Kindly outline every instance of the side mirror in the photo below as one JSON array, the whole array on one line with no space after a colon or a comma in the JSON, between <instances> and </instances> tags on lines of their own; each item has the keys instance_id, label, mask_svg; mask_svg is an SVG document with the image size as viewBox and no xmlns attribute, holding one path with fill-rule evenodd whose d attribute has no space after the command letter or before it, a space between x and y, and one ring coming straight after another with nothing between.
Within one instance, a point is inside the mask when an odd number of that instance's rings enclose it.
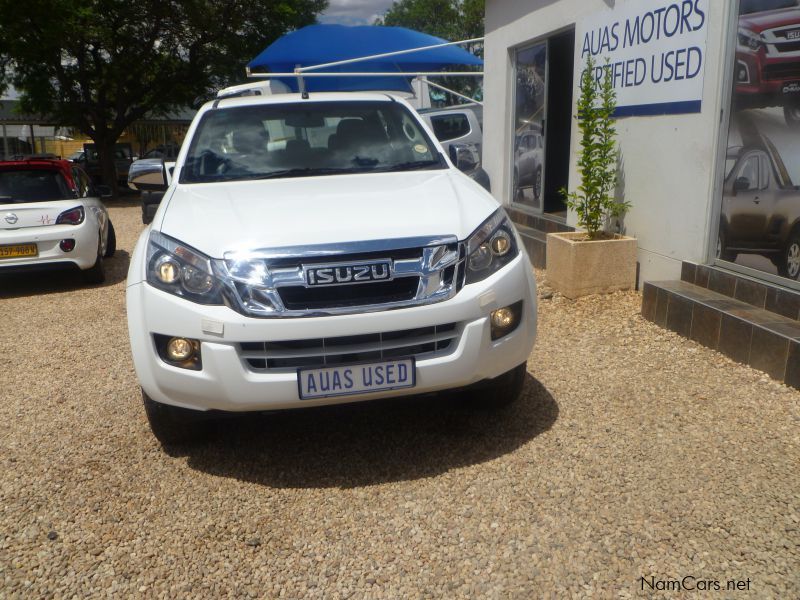
<instances>
[{"instance_id":1,"label":"side mirror","mask_svg":"<svg viewBox=\"0 0 800 600\"><path fill-rule=\"evenodd\" d=\"M451 144L449 148L449 153L451 161L458 170L465 172L474 170L480 162L478 157L477 150L472 144Z\"/></svg>"},{"instance_id":2,"label":"side mirror","mask_svg":"<svg viewBox=\"0 0 800 600\"><path fill-rule=\"evenodd\" d=\"M102 198L111 198L113 194L110 186L104 185L95 185L95 190L98 195Z\"/></svg>"},{"instance_id":3,"label":"side mirror","mask_svg":"<svg viewBox=\"0 0 800 600\"><path fill-rule=\"evenodd\" d=\"M734 192L745 191L750 190L751 186L750 180L746 177L740 177L735 180L733 188Z\"/></svg>"},{"instance_id":4,"label":"side mirror","mask_svg":"<svg viewBox=\"0 0 800 600\"><path fill-rule=\"evenodd\" d=\"M168 181L167 174L163 160L145 160L133 163L129 169L128 180L128 185L133 189L140 191L165 191L168 186Z\"/></svg>"}]
</instances>

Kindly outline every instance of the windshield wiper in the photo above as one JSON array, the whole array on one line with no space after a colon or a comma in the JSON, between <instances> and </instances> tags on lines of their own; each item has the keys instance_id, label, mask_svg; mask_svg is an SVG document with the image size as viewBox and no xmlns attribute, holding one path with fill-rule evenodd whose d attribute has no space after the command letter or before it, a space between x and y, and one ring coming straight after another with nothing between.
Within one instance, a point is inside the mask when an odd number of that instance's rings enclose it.
<instances>
[{"instance_id":1,"label":"windshield wiper","mask_svg":"<svg viewBox=\"0 0 800 600\"><path fill-rule=\"evenodd\" d=\"M307 167L303 168L294 168L278 170L265 173L246 175L240 178L248 180L258 180L276 178L284 178L334 174L362 172L369 169L350 167Z\"/></svg>"},{"instance_id":2,"label":"windshield wiper","mask_svg":"<svg viewBox=\"0 0 800 600\"><path fill-rule=\"evenodd\" d=\"M373 171L389 172L398 171L404 171L428 169L433 167L442 166L441 160L425 160L404 162L373 169Z\"/></svg>"}]
</instances>

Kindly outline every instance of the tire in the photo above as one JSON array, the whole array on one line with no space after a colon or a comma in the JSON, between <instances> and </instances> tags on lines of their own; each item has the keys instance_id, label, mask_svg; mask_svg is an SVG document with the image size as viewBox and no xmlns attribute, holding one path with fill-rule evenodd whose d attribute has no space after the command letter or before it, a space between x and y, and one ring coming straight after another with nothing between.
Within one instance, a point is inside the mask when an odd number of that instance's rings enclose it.
<instances>
[{"instance_id":1,"label":"tire","mask_svg":"<svg viewBox=\"0 0 800 600\"><path fill-rule=\"evenodd\" d=\"M193 411L167 405L153 401L142 389L141 393L143 404L150 428L154 436L163 447L191 445L206 440L210 432L212 422Z\"/></svg>"},{"instance_id":2,"label":"tire","mask_svg":"<svg viewBox=\"0 0 800 600\"><path fill-rule=\"evenodd\" d=\"M729 262L735 262L738 256L738 253L731 251L727 249L727 237L724 229L720 226L718 234L718 238L716 252L716 258Z\"/></svg>"},{"instance_id":3,"label":"tire","mask_svg":"<svg viewBox=\"0 0 800 600\"><path fill-rule=\"evenodd\" d=\"M541 199L542 193L542 170L541 166L537 168L534 179L533 188L533 194L535 199L537 200Z\"/></svg>"},{"instance_id":4,"label":"tire","mask_svg":"<svg viewBox=\"0 0 800 600\"><path fill-rule=\"evenodd\" d=\"M800 228L797 228L790 234L789 239L783 252L781 264L779 267L779 274L784 277L791 279L800 281Z\"/></svg>"},{"instance_id":5,"label":"tire","mask_svg":"<svg viewBox=\"0 0 800 600\"><path fill-rule=\"evenodd\" d=\"M515 168L513 173L512 188L512 194L515 202L520 202L524 201L524 195L521 188L519 186L519 173L517 168Z\"/></svg>"},{"instance_id":6,"label":"tire","mask_svg":"<svg viewBox=\"0 0 800 600\"><path fill-rule=\"evenodd\" d=\"M523 363L503 374L467 392L467 401L470 406L479 409L497 409L509 406L519 398L523 389L526 375L526 364Z\"/></svg>"},{"instance_id":7,"label":"tire","mask_svg":"<svg viewBox=\"0 0 800 600\"><path fill-rule=\"evenodd\" d=\"M83 271L83 277L85 282L89 284L99 284L105 282L105 274L103 262L102 248L101 241L98 236L98 242L97 257L95 262L92 267L87 270Z\"/></svg>"},{"instance_id":8,"label":"tire","mask_svg":"<svg viewBox=\"0 0 800 600\"><path fill-rule=\"evenodd\" d=\"M104 258L112 258L116 250L116 239L115 230L113 225L109 219L108 224L108 230L107 235L106 250L104 254Z\"/></svg>"},{"instance_id":9,"label":"tire","mask_svg":"<svg viewBox=\"0 0 800 600\"><path fill-rule=\"evenodd\" d=\"M794 101L786 104L783 108L785 121L790 127L800 128L800 101Z\"/></svg>"},{"instance_id":10,"label":"tire","mask_svg":"<svg viewBox=\"0 0 800 600\"><path fill-rule=\"evenodd\" d=\"M152 223L156 212L158 208L158 204L142 204L142 222L146 225Z\"/></svg>"}]
</instances>

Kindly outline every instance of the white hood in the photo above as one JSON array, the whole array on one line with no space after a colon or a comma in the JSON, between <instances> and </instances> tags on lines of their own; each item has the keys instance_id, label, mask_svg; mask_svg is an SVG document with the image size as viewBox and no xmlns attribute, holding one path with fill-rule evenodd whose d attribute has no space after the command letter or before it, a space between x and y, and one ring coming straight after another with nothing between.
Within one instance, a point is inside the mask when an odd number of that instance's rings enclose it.
<instances>
[{"instance_id":1,"label":"white hood","mask_svg":"<svg viewBox=\"0 0 800 600\"><path fill-rule=\"evenodd\" d=\"M170 198L160 231L214 258L222 258L225 252L411 237L455 235L462 241L499 207L497 202L485 191L460 172L448 170L341 175L236 182L178 185Z\"/></svg>"}]
</instances>

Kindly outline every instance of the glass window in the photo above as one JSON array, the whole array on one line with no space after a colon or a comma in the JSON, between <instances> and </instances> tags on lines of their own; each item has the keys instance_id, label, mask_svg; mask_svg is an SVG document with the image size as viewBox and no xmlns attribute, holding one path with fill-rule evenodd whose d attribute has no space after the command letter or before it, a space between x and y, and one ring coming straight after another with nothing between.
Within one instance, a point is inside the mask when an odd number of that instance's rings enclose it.
<instances>
[{"instance_id":1,"label":"glass window","mask_svg":"<svg viewBox=\"0 0 800 600\"><path fill-rule=\"evenodd\" d=\"M726 169L720 205L720 221L717 225L717 259L800 282L800 118L800 2L796 0L740 0L737 26L729 37L732 48L732 84L730 125L727 138ZM738 195L741 191L752 191L758 194Z\"/></svg>"},{"instance_id":2,"label":"glass window","mask_svg":"<svg viewBox=\"0 0 800 600\"><path fill-rule=\"evenodd\" d=\"M444 160L404 105L392 101L366 102L325 102L294 104L269 104L219 109L205 113L193 137L181 176L182 183L190 183L348 173L355 172L445 168Z\"/></svg>"},{"instance_id":3,"label":"glass window","mask_svg":"<svg viewBox=\"0 0 800 600\"><path fill-rule=\"evenodd\" d=\"M12 202L19 203L68 199L75 197L68 187L65 179L56 171L40 169L16 169L14 170L0 170L0 202Z\"/></svg>"},{"instance_id":4,"label":"glass window","mask_svg":"<svg viewBox=\"0 0 800 600\"><path fill-rule=\"evenodd\" d=\"M546 93L547 42L517 50L515 54L516 73L515 84L514 138L513 158L512 201L541 211L544 170L544 156L542 136L544 121Z\"/></svg>"},{"instance_id":5,"label":"glass window","mask_svg":"<svg viewBox=\"0 0 800 600\"><path fill-rule=\"evenodd\" d=\"M455 114L451 115L439 115L431 117L431 123L435 134L438 140L443 142L455 139L469 134L471 130L467 116L464 114Z\"/></svg>"}]
</instances>

